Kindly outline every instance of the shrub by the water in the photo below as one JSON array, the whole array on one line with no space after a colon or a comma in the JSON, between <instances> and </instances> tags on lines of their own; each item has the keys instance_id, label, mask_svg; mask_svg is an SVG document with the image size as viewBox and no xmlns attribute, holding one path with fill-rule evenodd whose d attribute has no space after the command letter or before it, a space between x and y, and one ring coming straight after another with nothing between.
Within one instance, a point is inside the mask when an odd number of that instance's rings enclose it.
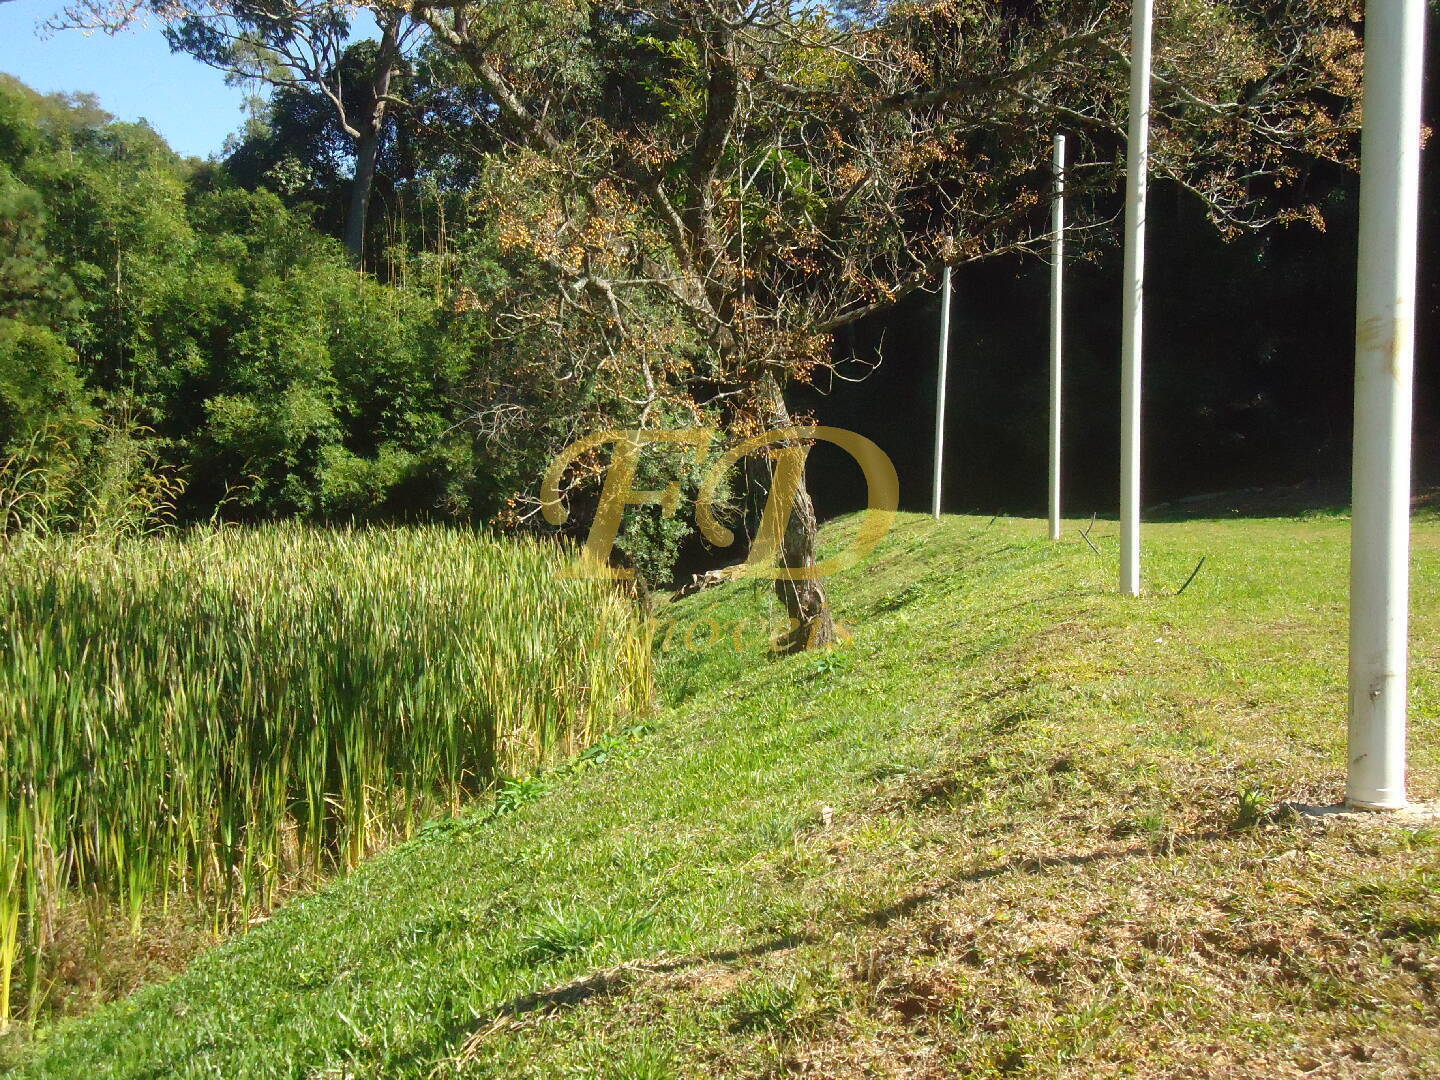
<instances>
[{"instance_id":1,"label":"shrub by the water","mask_svg":"<svg viewBox=\"0 0 1440 1080\"><path fill-rule=\"evenodd\" d=\"M121 911L137 928L146 910L180 900L206 905L219 929L265 908L289 886L344 867L503 775L523 773L577 750L614 722L648 707L651 693L649 628L644 618L606 583L557 577L565 552L550 543L505 541L443 528L330 531L283 525L94 544L63 538L14 540L0 555L0 978L0 1017L9 1017L12 976L31 1008L45 993L47 947L58 910L79 904Z\"/></svg>"}]
</instances>

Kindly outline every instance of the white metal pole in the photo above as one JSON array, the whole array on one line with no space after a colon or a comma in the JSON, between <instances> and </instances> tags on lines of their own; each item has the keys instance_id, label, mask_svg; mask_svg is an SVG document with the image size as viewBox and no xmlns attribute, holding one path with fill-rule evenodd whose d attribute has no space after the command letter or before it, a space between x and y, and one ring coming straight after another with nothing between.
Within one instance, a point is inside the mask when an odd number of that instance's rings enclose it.
<instances>
[{"instance_id":1,"label":"white metal pole","mask_svg":"<svg viewBox=\"0 0 1440 1080\"><path fill-rule=\"evenodd\" d=\"M938 380L936 406L934 468L932 514L937 520L941 516L944 440L951 296L951 268L946 266L943 273L942 296L938 358Z\"/></svg>"},{"instance_id":2,"label":"white metal pole","mask_svg":"<svg viewBox=\"0 0 1440 1080\"><path fill-rule=\"evenodd\" d=\"M1149 157L1148 147L1153 0L1133 0L1130 108L1127 159L1126 237L1125 242L1122 349L1121 426L1120 588L1123 593L1138 595L1140 591L1141 378L1145 210Z\"/></svg>"},{"instance_id":3,"label":"white metal pole","mask_svg":"<svg viewBox=\"0 0 1440 1080\"><path fill-rule=\"evenodd\" d=\"M1057 541L1061 536L1061 449L1063 304L1065 135L1057 134L1054 138L1053 161L1054 183L1054 198L1052 206L1052 241L1050 338L1049 507L1049 538Z\"/></svg>"},{"instance_id":4,"label":"white metal pole","mask_svg":"<svg viewBox=\"0 0 1440 1080\"><path fill-rule=\"evenodd\" d=\"M1347 803L1377 810L1406 805L1405 766L1412 393L1425 0L1369 0L1366 7L1353 468Z\"/></svg>"}]
</instances>

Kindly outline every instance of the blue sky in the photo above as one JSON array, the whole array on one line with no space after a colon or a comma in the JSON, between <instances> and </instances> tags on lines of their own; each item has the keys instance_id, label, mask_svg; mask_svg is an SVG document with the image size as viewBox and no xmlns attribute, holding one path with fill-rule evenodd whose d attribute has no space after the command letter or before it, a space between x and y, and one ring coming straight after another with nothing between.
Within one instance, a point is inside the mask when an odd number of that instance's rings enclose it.
<instances>
[{"instance_id":1,"label":"blue sky","mask_svg":"<svg viewBox=\"0 0 1440 1080\"><path fill-rule=\"evenodd\" d=\"M222 74L186 56L171 54L159 30L154 26L111 37L67 31L45 38L37 33L36 26L63 7L61 0L9 0L0 4L0 69L42 92L81 91L95 93L102 108L124 120L146 119L180 153L204 157L220 149L227 134L240 127L243 90L227 87Z\"/></svg>"},{"instance_id":2,"label":"blue sky","mask_svg":"<svg viewBox=\"0 0 1440 1080\"><path fill-rule=\"evenodd\" d=\"M223 74L184 55L171 54L159 30L153 26L111 37L68 31L45 37L37 33L36 26L63 8L65 0L0 0L0 69L42 92L77 91L95 93L102 108L124 120L146 119L179 153L203 157L219 151L227 135L241 127L244 90L226 86Z\"/></svg>"}]
</instances>

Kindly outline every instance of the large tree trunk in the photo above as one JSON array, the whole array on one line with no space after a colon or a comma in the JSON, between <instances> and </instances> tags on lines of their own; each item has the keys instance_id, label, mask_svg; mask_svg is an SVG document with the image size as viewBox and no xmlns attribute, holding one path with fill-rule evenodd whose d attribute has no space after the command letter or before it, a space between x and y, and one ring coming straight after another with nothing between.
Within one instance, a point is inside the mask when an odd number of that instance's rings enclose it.
<instances>
[{"instance_id":1,"label":"large tree trunk","mask_svg":"<svg viewBox=\"0 0 1440 1080\"><path fill-rule=\"evenodd\" d=\"M398 55L398 27L395 22L384 24L372 82L369 104L357 137L356 160L349 208L346 221L344 241L352 265L357 269L362 269L366 226L380 142L382 136L390 86L395 71Z\"/></svg>"},{"instance_id":2,"label":"large tree trunk","mask_svg":"<svg viewBox=\"0 0 1440 1080\"><path fill-rule=\"evenodd\" d=\"M830 646L837 640L833 620L821 578L797 580L776 579L776 592L785 607L790 621L788 630L776 643L780 651L793 652ZM788 568L815 567L818 525L812 501L802 473L794 487L792 501L781 544L781 565ZM763 388L772 429L791 426L791 419L779 383L767 374Z\"/></svg>"},{"instance_id":3,"label":"large tree trunk","mask_svg":"<svg viewBox=\"0 0 1440 1080\"><path fill-rule=\"evenodd\" d=\"M370 196L374 178L380 138L379 125L367 124L358 143L355 169L352 183L350 204L347 216L344 241L352 266L357 269L363 268L364 242Z\"/></svg>"}]
</instances>

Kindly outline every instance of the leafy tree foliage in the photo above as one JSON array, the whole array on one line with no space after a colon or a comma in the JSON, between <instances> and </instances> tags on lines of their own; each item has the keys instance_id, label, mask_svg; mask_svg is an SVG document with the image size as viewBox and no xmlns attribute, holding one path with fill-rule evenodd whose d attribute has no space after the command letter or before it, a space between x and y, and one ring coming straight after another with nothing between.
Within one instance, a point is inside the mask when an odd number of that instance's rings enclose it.
<instances>
[{"instance_id":1,"label":"leafy tree foliage","mask_svg":"<svg viewBox=\"0 0 1440 1080\"><path fill-rule=\"evenodd\" d=\"M93 408L124 411L150 430L164 461L185 469L187 512L264 516L295 513L325 517L484 516L497 498L483 483L476 442L464 425L459 391L484 353L484 320L456 311L447 291L384 285L350 269L343 250L268 191L237 188L222 171L186 166L145 126L118 123L62 100L43 98L11 82L0 89L0 428L0 445L13 446L47 425L75 422Z\"/></svg>"},{"instance_id":2,"label":"leafy tree foliage","mask_svg":"<svg viewBox=\"0 0 1440 1080\"><path fill-rule=\"evenodd\" d=\"M831 366L832 335L933 283L941 269L1043 244L1050 179L1044 164L1050 132L1070 129L1080 164L1073 170L1075 206L1098 229L1104 219L1086 193L1114 189L1122 168L1129 4L1119 1L805 3L735 0L590 0L561 4L434 0L411 11L488 100L474 126L500 130L507 142L490 172L500 243L535 260L552 285L531 294L522 317L537 323L590 325L578 338L598 343L573 377L623 370L638 383L642 414L661 414L659 406L720 409L737 432L790 423L784 390ZM1354 4L1338 0L1169 0L1158 37L1155 156L1158 171L1203 197L1217 221L1234 230L1307 211L1278 197L1315 158L1344 158L1350 147L1359 45ZM822 587L813 582L781 582L778 590L797 626L796 639L824 645L832 636ZM814 511L803 485L796 491L783 562L802 568L814 564ZM655 350L655 324L684 328Z\"/></svg>"},{"instance_id":3,"label":"leafy tree foliage","mask_svg":"<svg viewBox=\"0 0 1440 1080\"><path fill-rule=\"evenodd\" d=\"M175 460L192 465L195 509L226 504L256 514L492 513L513 524L535 519L535 479L552 453L588 429L721 423L736 436L788 422L794 392L835 368L834 337L872 326L950 266L1022 259L1045 247L1051 132L1071 135L1072 252L1099 260L1112 241L1124 160L1129 6L1124 0L940 0L864 3L603 0L388 3L81 0L68 17L114 27L144 9L160 13L175 45L209 64L275 84L264 122L253 124L222 165L182 166L146 129L109 123L73 103L32 102L34 123L0 127L0 155L17 185L11 294L48 295L49 314L26 316L71 349L86 389L135 402ZM1157 28L1153 152L1160 188L1183 196L1230 236L1295 221L1323 225L1320 200L1353 158L1362 29L1359 0L1163 0ZM640 511L620 553L655 574L683 539L681 528ZM823 590L815 583L778 589L807 642L828 638ZM802 485L786 539L786 565L813 562L814 510ZM356 244L356 196L362 187L381 212L364 215L365 278L349 272L320 232ZM579 460L568 487L581 522L604 458ZM22 283L40 243L52 254L47 291ZM379 41L349 40L355 7L372 9ZM1002 357L1024 338L1008 317L987 347ZM1199 237L1202 218L1186 212L1186 238ZM32 191L40 213L20 210Z\"/></svg>"},{"instance_id":4,"label":"leafy tree foliage","mask_svg":"<svg viewBox=\"0 0 1440 1080\"><path fill-rule=\"evenodd\" d=\"M380 33L379 40L348 44L356 6L344 0L198 0L193 4L168 0L76 0L51 22L53 27L120 32L148 16L158 18L171 48L188 54L239 81L260 81L282 89L302 89L328 104L330 126L349 142L354 158L344 230L345 245L353 265L360 267L364 253L367 221L377 162L396 83L403 75L410 43L419 36L405 5L375 3L371 9Z\"/></svg>"}]
</instances>

